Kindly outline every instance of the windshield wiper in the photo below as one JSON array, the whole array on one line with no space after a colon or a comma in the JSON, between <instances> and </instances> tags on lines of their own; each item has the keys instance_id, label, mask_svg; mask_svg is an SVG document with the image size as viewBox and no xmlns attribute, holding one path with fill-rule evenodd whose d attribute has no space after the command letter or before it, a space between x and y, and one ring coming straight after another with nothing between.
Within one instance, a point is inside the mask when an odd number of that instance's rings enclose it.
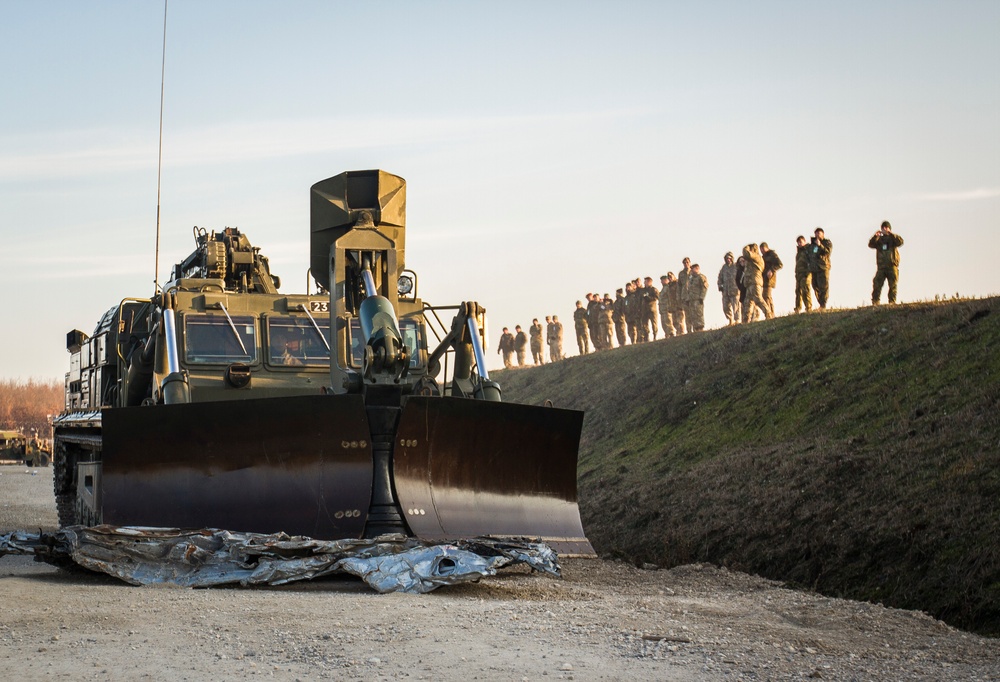
<instances>
[{"instance_id":1,"label":"windshield wiper","mask_svg":"<svg viewBox=\"0 0 1000 682\"><path fill-rule=\"evenodd\" d=\"M326 337L319 328L317 323L307 308L304 304L299 304L299 309L305 313L311 322L314 329L322 341L328 353L330 352L330 347Z\"/></svg>"},{"instance_id":2,"label":"windshield wiper","mask_svg":"<svg viewBox=\"0 0 1000 682\"><path fill-rule=\"evenodd\" d=\"M220 302L216 304L224 313L228 321L229 326L233 333L242 350L244 355L248 357L250 356L238 332L232 319L223 303Z\"/></svg>"}]
</instances>

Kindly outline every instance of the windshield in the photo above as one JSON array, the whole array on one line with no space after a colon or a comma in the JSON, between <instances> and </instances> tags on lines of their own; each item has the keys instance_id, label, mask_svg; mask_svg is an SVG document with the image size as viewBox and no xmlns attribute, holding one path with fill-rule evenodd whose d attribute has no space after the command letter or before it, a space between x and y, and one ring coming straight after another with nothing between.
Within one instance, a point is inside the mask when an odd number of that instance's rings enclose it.
<instances>
[{"instance_id":1,"label":"windshield","mask_svg":"<svg viewBox=\"0 0 1000 682\"><path fill-rule=\"evenodd\" d=\"M270 363L275 365L296 366L328 366L330 355L328 348L330 341L330 321L328 317L311 319L305 316L287 317L267 317L269 356Z\"/></svg>"},{"instance_id":2,"label":"windshield","mask_svg":"<svg viewBox=\"0 0 1000 682\"><path fill-rule=\"evenodd\" d=\"M187 314L184 321L184 341L186 361L190 363L225 363L240 362L251 364L257 361L257 348L255 319L251 316L232 316L231 320L224 315L205 315Z\"/></svg>"}]
</instances>

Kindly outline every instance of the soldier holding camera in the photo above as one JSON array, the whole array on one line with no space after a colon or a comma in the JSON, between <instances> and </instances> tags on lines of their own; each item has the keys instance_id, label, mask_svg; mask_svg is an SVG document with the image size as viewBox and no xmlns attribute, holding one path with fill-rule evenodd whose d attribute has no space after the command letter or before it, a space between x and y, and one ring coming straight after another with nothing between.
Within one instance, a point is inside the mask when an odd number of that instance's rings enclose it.
<instances>
[{"instance_id":1,"label":"soldier holding camera","mask_svg":"<svg viewBox=\"0 0 1000 682\"><path fill-rule=\"evenodd\" d=\"M809 267L813 287L820 310L826 308L829 291L829 274L831 265L832 241L826 238L823 228L817 227L808 247Z\"/></svg>"},{"instance_id":2,"label":"soldier holding camera","mask_svg":"<svg viewBox=\"0 0 1000 682\"><path fill-rule=\"evenodd\" d=\"M869 247L876 250L877 271L873 280L872 305L879 305L883 284L888 280L888 304L896 303L899 257L898 248L903 245L903 238L893 233L889 221L883 221L880 230L873 235L869 242Z\"/></svg>"}]
</instances>

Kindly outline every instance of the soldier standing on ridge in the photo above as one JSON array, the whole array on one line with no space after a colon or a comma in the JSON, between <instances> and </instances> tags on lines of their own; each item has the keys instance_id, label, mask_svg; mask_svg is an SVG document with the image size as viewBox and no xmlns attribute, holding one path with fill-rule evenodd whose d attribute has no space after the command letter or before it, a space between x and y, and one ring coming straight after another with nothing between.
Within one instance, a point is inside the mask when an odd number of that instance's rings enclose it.
<instances>
[{"instance_id":1,"label":"soldier standing on ridge","mask_svg":"<svg viewBox=\"0 0 1000 682\"><path fill-rule=\"evenodd\" d=\"M869 247L876 250L877 271L873 280L872 305L879 305L883 284L888 280L888 304L896 304L899 258L898 247L903 245L903 238L893 233L889 222L884 220L879 231L872 236L869 242Z\"/></svg>"},{"instance_id":2,"label":"soldier standing on ridge","mask_svg":"<svg viewBox=\"0 0 1000 682\"><path fill-rule=\"evenodd\" d=\"M505 369L511 367L511 355L514 349L514 336L509 331L507 327L503 327L503 332L500 338L498 349L498 354L502 354Z\"/></svg>"},{"instance_id":3,"label":"soldier standing on ridge","mask_svg":"<svg viewBox=\"0 0 1000 682\"><path fill-rule=\"evenodd\" d=\"M773 289L776 285L776 272L782 268L783 264L781 260L775 252L771 250L766 242L760 242L760 250L764 263L763 286L762 298L767 304L773 315L774 309L772 294Z\"/></svg>"},{"instance_id":4,"label":"soldier standing on ridge","mask_svg":"<svg viewBox=\"0 0 1000 682\"><path fill-rule=\"evenodd\" d=\"M737 269L732 252L727 252L724 257L724 264L719 272L717 283L718 289L722 295L722 307L729 325L738 324L740 320L740 294L736 279Z\"/></svg>"},{"instance_id":5,"label":"soldier standing on ridge","mask_svg":"<svg viewBox=\"0 0 1000 682\"><path fill-rule=\"evenodd\" d=\"M513 343L514 350L516 354L518 365L523 367L525 365L526 355L526 350L528 342L527 336L522 329L520 325L515 325L516 334Z\"/></svg>"},{"instance_id":6,"label":"soldier standing on ridge","mask_svg":"<svg viewBox=\"0 0 1000 682\"><path fill-rule=\"evenodd\" d=\"M551 319L551 316L545 316L546 326L546 344L549 349L549 361L552 362L557 359L554 353L554 349L555 327Z\"/></svg>"},{"instance_id":7,"label":"soldier standing on ridge","mask_svg":"<svg viewBox=\"0 0 1000 682\"><path fill-rule=\"evenodd\" d=\"M747 292L745 305L743 309L743 324L751 322L752 310L755 305L763 311L766 319L771 319L773 314L762 297L764 261L756 243L751 243L744 247L742 253L746 263L743 278L743 282Z\"/></svg>"},{"instance_id":8,"label":"soldier standing on ridge","mask_svg":"<svg viewBox=\"0 0 1000 682\"><path fill-rule=\"evenodd\" d=\"M640 307L637 292L634 283L630 281L626 283L625 306L625 317L630 343L635 344L640 342L638 317L640 312Z\"/></svg>"},{"instance_id":9,"label":"soldier standing on ridge","mask_svg":"<svg viewBox=\"0 0 1000 682\"><path fill-rule=\"evenodd\" d=\"M584 355L589 353L589 348L588 319L587 310L582 306L582 302L579 299L576 303L576 308L573 315L575 326L576 338L578 345L579 354ZM588 294L588 303L593 294Z\"/></svg>"},{"instance_id":10,"label":"soldier standing on ridge","mask_svg":"<svg viewBox=\"0 0 1000 682\"><path fill-rule=\"evenodd\" d=\"M539 365L544 364L544 355L542 347L542 327L537 318L532 319L532 325L529 329L530 344L534 365Z\"/></svg>"},{"instance_id":11,"label":"soldier standing on ridge","mask_svg":"<svg viewBox=\"0 0 1000 682\"><path fill-rule=\"evenodd\" d=\"M660 324L665 338L674 336L672 316L668 303L668 279L666 275L661 275L660 280L661 284L661 288L658 295L658 309L660 320Z\"/></svg>"},{"instance_id":12,"label":"soldier standing on ridge","mask_svg":"<svg viewBox=\"0 0 1000 682\"><path fill-rule=\"evenodd\" d=\"M809 269L809 246L804 236L800 235L796 240L797 247L795 265L796 294L794 313L800 313L804 307L805 312L811 312L812 308L811 276Z\"/></svg>"},{"instance_id":13,"label":"soldier standing on ridge","mask_svg":"<svg viewBox=\"0 0 1000 682\"><path fill-rule=\"evenodd\" d=\"M658 305L659 293L655 286L652 277L648 276L644 280L644 286L642 290L643 312L642 324L644 335L647 340L655 340L657 336L658 328L657 309Z\"/></svg>"},{"instance_id":14,"label":"soldier standing on ridge","mask_svg":"<svg viewBox=\"0 0 1000 682\"><path fill-rule=\"evenodd\" d=\"M613 308L613 321L618 344L619 347L624 346L626 341L626 327L625 323L626 307L626 301L622 288L616 289L616 297Z\"/></svg>"},{"instance_id":15,"label":"soldier standing on ridge","mask_svg":"<svg viewBox=\"0 0 1000 682\"><path fill-rule=\"evenodd\" d=\"M606 350L612 348L612 336L613 318L612 320L614 305L609 294L605 293L604 297L599 306L598 317L599 339L601 343L601 347Z\"/></svg>"},{"instance_id":16,"label":"soldier standing on ridge","mask_svg":"<svg viewBox=\"0 0 1000 682\"><path fill-rule=\"evenodd\" d=\"M587 294L588 303L586 307L588 327L591 344L595 351L603 349L602 347L599 330L599 315L601 300L599 293Z\"/></svg>"},{"instance_id":17,"label":"soldier standing on ridge","mask_svg":"<svg viewBox=\"0 0 1000 682\"><path fill-rule=\"evenodd\" d=\"M563 353L563 326L556 315L551 316L553 320L554 338L554 348L557 359L561 360L564 358Z\"/></svg>"},{"instance_id":18,"label":"soldier standing on ridge","mask_svg":"<svg viewBox=\"0 0 1000 682\"><path fill-rule=\"evenodd\" d=\"M813 287L820 310L826 309L829 291L829 276L831 265L832 241L825 238L825 231L818 226L814 232L814 236L811 240L809 251L809 266Z\"/></svg>"},{"instance_id":19,"label":"soldier standing on ridge","mask_svg":"<svg viewBox=\"0 0 1000 682\"><path fill-rule=\"evenodd\" d=\"M679 272L677 276L679 294L682 310L681 323L688 333L693 331L692 322L687 319L688 313L686 303L686 291L689 274L691 269L690 267L691 261L689 257L685 257L682 262L683 267Z\"/></svg>"},{"instance_id":20,"label":"soldier standing on ridge","mask_svg":"<svg viewBox=\"0 0 1000 682\"><path fill-rule=\"evenodd\" d=\"M685 319L680 284L672 272L667 272L668 303L671 313L672 322L676 336L684 335L685 331Z\"/></svg>"},{"instance_id":21,"label":"soldier standing on ridge","mask_svg":"<svg viewBox=\"0 0 1000 682\"><path fill-rule=\"evenodd\" d=\"M700 272L699 264L692 264L685 292L690 323L694 332L703 331L705 326L704 315L704 302L709 286L707 277Z\"/></svg>"}]
</instances>

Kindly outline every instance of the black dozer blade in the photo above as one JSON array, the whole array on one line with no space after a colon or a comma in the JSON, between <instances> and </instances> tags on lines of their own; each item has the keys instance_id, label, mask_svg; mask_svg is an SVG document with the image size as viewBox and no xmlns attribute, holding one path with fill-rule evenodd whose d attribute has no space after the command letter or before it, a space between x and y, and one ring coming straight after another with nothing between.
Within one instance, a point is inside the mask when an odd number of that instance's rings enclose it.
<instances>
[{"instance_id":1,"label":"black dozer blade","mask_svg":"<svg viewBox=\"0 0 1000 682\"><path fill-rule=\"evenodd\" d=\"M583 419L583 412L543 407L452 398L409 398L403 408L394 445L394 477L397 496L407 523L418 538L436 541L485 535L539 537L564 556L596 556L584 534L577 501L577 455Z\"/></svg>"},{"instance_id":2,"label":"black dozer blade","mask_svg":"<svg viewBox=\"0 0 1000 682\"><path fill-rule=\"evenodd\" d=\"M373 472L372 441L363 397L356 395L321 395L113 409L103 411L102 520L105 524L190 528L219 528L237 531L302 535L325 540L363 537L372 496ZM393 478L401 515L413 536L436 543L483 535L540 538L565 556L595 556L582 528L576 494L576 464L583 413L569 410L451 398L409 397L402 410L393 447Z\"/></svg>"}]
</instances>

